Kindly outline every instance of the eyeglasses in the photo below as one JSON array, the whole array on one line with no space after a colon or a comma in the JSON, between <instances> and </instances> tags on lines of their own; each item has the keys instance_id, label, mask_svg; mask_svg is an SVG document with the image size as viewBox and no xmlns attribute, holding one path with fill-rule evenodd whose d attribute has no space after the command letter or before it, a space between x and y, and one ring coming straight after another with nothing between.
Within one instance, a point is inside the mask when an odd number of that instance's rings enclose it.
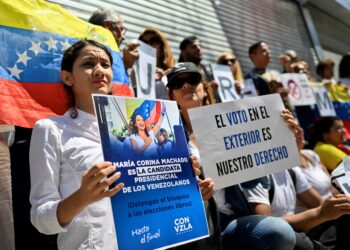
<instances>
[{"instance_id":1,"label":"eyeglasses","mask_svg":"<svg viewBox=\"0 0 350 250\"><path fill-rule=\"evenodd\" d=\"M238 60L235 58L231 58L233 59L226 59L222 60L222 64L227 65L232 64L236 64L234 63Z\"/></svg>"},{"instance_id":2,"label":"eyeglasses","mask_svg":"<svg viewBox=\"0 0 350 250\"><path fill-rule=\"evenodd\" d=\"M185 83L187 83L193 86L199 84L201 80L201 77L197 75L193 75L185 78L178 78L173 80L174 83L172 84L170 88L173 89L179 89L183 87Z\"/></svg>"},{"instance_id":3,"label":"eyeglasses","mask_svg":"<svg viewBox=\"0 0 350 250\"><path fill-rule=\"evenodd\" d=\"M111 27L117 31L118 33L119 34L125 36L126 32L127 32L127 28L123 27L124 26L120 27L120 22L110 21L107 20L107 22L111 24Z\"/></svg>"},{"instance_id":4,"label":"eyeglasses","mask_svg":"<svg viewBox=\"0 0 350 250\"><path fill-rule=\"evenodd\" d=\"M153 37L147 40L146 40L141 37L140 40L145 43L151 46L153 46L161 43L159 39L157 37Z\"/></svg>"}]
</instances>

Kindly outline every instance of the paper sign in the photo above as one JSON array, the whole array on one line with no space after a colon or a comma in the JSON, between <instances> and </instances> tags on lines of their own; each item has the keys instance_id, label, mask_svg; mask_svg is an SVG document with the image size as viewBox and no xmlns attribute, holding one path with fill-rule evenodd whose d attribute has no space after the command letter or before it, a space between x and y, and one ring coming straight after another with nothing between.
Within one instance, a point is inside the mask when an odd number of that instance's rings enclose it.
<instances>
[{"instance_id":1,"label":"paper sign","mask_svg":"<svg viewBox=\"0 0 350 250\"><path fill-rule=\"evenodd\" d=\"M186 138L180 120L177 104L172 101L158 101L102 95L93 95L105 161L111 161L121 173L121 178L117 181L125 184L124 189L111 198L118 245L119 250L140 249L162 249L200 239L208 236L208 228L202 199L189 157Z\"/></svg>"},{"instance_id":2,"label":"paper sign","mask_svg":"<svg viewBox=\"0 0 350 250\"><path fill-rule=\"evenodd\" d=\"M316 103L315 97L314 97L312 89L308 82L307 76L304 74L292 74L288 73L286 74L282 74L281 77L281 81L284 87L288 89L289 91L289 98L291 105L295 106L312 105Z\"/></svg>"},{"instance_id":3,"label":"paper sign","mask_svg":"<svg viewBox=\"0 0 350 250\"><path fill-rule=\"evenodd\" d=\"M138 51L139 49L139 58L135 64L135 71L137 87L137 96L141 98L156 99L155 88L155 83L156 61L156 49L146 44L139 40L140 45Z\"/></svg>"},{"instance_id":4,"label":"paper sign","mask_svg":"<svg viewBox=\"0 0 350 250\"><path fill-rule=\"evenodd\" d=\"M240 99L240 98L235 89L233 76L230 67L226 65L212 64L210 64L214 78L218 83L218 92L222 102L225 102Z\"/></svg>"},{"instance_id":5,"label":"paper sign","mask_svg":"<svg viewBox=\"0 0 350 250\"><path fill-rule=\"evenodd\" d=\"M279 94L272 94L259 97L254 97L244 100L240 100L196 108L189 110L190 119L201 157L202 166L207 177L211 177L214 181L215 185L217 189L223 188L296 166L299 164L299 158L295 138L281 117L281 111L284 107L281 98Z\"/></svg>"},{"instance_id":6,"label":"paper sign","mask_svg":"<svg viewBox=\"0 0 350 250\"><path fill-rule=\"evenodd\" d=\"M327 90L323 85L322 83L312 83L312 90L313 90L317 106L321 116L336 116L336 113L333 104L328 95L328 91Z\"/></svg>"},{"instance_id":7,"label":"paper sign","mask_svg":"<svg viewBox=\"0 0 350 250\"><path fill-rule=\"evenodd\" d=\"M244 80L244 86L241 93L242 93L243 99L247 99L248 98L257 96L257 94L255 86L253 80L250 78Z\"/></svg>"}]
</instances>

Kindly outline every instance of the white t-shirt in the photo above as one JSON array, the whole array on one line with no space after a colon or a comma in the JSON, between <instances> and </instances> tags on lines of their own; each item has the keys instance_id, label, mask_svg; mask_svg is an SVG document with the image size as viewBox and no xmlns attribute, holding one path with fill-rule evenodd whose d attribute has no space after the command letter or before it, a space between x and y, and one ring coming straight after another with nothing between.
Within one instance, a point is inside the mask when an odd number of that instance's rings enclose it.
<instances>
[{"instance_id":1,"label":"white t-shirt","mask_svg":"<svg viewBox=\"0 0 350 250\"><path fill-rule=\"evenodd\" d=\"M302 154L311 159L307 161L309 167L305 168L301 167L300 168L303 172L306 178L314 189L319 192L321 196L326 197L332 195L331 191L330 190L331 186L331 182L330 178L324 171L320 162L320 158L314 151L310 150L301 150Z\"/></svg>"},{"instance_id":2,"label":"white t-shirt","mask_svg":"<svg viewBox=\"0 0 350 250\"><path fill-rule=\"evenodd\" d=\"M32 133L30 152L30 164L31 184L30 201L32 205L31 212L31 220L33 225L41 232L45 234L59 234L57 242L59 249L85 249L116 250L117 246L114 223L110 199L105 198L88 206L75 217L69 224L61 227L57 219L57 207L60 201L67 197L79 188L81 184L83 174L95 164L103 161L103 157L100 142L96 117L79 109L77 119L73 119L69 116L70 110L64 116L50 118L38 121L35 126Z\"/></svg>"},{"instance_id":3,"label":"white t-shirt","mask_svg":"<svg viewBox=\"0 0 350 250\"><path fill-rule=\"evenodd\" d=\"M249 203L260 203L265 204L271 206L273 216L280 217L284 215L290 215L294 214L295 209L296 205L296 194L302 193L311 188L310 184L307 181L299 167L294 167L293 170L295 172L296 180L296 184L295 188L291 177L287 170L272 174L272 177L274 181L274 195L271 205L269 199L269 190L262 187L260 183L254 188L248 189L243 188L243 192L247 199Z\"/></svg>"}]
</instances>

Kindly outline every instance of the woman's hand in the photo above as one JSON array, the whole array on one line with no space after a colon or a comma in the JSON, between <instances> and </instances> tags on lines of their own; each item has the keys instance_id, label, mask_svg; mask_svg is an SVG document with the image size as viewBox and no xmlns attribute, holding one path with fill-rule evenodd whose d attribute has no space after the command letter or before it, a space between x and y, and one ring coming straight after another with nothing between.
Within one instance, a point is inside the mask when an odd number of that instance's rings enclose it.
<instances>
[{"instance_id":1,"label":"woman's hand","mask_svg":"<svg viewBox=\"0 0 350 250\"><path fill-rule=\"evenodd\" d=\"M290 111L286 109L283 109L281 113L281 115L284 120L287 124L288 128L291 130L295 137L297 141L297 142L303 140L304 140L303 135L303 130L294 117Z\"/></svg>"},{"instance_id":2,"label":"woman's hand","mask_svg":"<svg viewBox=\"0 0 350 250\"><path fill-rule=\"evenodd\" d=\"M201 173L200 166L198 161L196 157L192 155L190 158L192 165L192 166L195 176L199 176Z\"/></svg>"},{"instance_id":3,"label":"woman's hand","mask_svg":"<svg viewBox=\"0 0 350 250\"><path fill-rule=\"evenodd\" d=\"M104 198L113 196L123 188L125 184L120 183L113 188L109 189L109 186L120 178L120 172L115 172L115 166L113 166L111 162L102 162L95 165L84 174L82 178L82 182L80 188L72 194L66 198L60 201L57 208L57 219L60 225L64 226L68 223L79 213L87 206ZM112 175L109 177L107 176Z\"/></svg>"},{"instance_id":4,"label":"woman's hand","mask_svg":"<svg viewBox=\"0 0 350 250\"><path fill-rule=\"evenodd\" d=\"M200 189L202 197L203 200L206 201L211 198L214 194L215 193L214 184L213 180L211 178L207 178L203 180L198 180L198 182Z\"/></svg>"},{"instance_id":5,"label":"woman's hand","mask_svg":"<svg viewBox=\"0 0 350 250\"><path fill-rule=\"evenodd\" d=\"M103 198L113 196L123 188L124 184L120 183L112 189L107 188L120 178L121 174L120 172L115 172L116 168L111 162L102 162L95 165L83 175L82 182L78 192L84 199L88 204L95 202ZM112 175L109 177L107 176Z\"/></svg>"},{"instance_id":6,"label":"woman's hand","mask_svg":"<svg viewBox=\"0 0 350 250\"><path fill-rule=\"evenodd\" d=\"M155 79L156 81L160 81L164 75L165 73L163 69L156 67L156 72Z\"/></svg>"},{"instance_id":7,"label":"woman's hand","mask_svg":"<svg viewBox=\"0 0 350 250\"><path fill-rule=\"evenodd\" d=\"M348 214L349 216L350 212L350 197L347 196L343 194L338 194L336 195L327 197L320 206L319 215L323 220L323 221L327 221L336 219L343 215Z\"/></svg>"}]
</instances>

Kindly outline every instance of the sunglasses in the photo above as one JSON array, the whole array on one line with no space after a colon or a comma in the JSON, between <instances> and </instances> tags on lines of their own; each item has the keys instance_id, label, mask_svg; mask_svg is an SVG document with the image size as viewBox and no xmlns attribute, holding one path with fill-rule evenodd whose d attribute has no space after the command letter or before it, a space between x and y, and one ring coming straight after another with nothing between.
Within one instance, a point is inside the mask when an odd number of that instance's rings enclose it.
<instances>
[{"instance_id":1,"label":"sunglasses","mask_svg":"<svg viewBox=\"0 0 350 250\"><path fill-rule=\"evenodd\" d=\"M231 58L233 59L226 59L222 61L222 64L228 65L229 63L234 64L235 64L236 60L236 58Z\"/></svg>"},{"instance_id":2,"label":"sunglasses","mask_svg":"<svg viewBox=\"0 0 350 250\"><path fill-rule=\"evenodd\" d=\"M142 38L140 40L145 43L151 46L156 45L160 43L160 41L157 37L153 37L151 38L147 40L146 40Z\"/></svg>"},{"instance_id":3,"label":"sunglasses","mask_svg":"<svg viewBox=\"0 0 350 250\"><path fill-rule=\"evenodd\" d=\"M187 83L193 86L199 84L202 78L197 75L193 75L185 78L178 78L173 80L174 82L171 87L173 89L179 89L183 87L185 83Z\"/></svg>"}]
</instances>

